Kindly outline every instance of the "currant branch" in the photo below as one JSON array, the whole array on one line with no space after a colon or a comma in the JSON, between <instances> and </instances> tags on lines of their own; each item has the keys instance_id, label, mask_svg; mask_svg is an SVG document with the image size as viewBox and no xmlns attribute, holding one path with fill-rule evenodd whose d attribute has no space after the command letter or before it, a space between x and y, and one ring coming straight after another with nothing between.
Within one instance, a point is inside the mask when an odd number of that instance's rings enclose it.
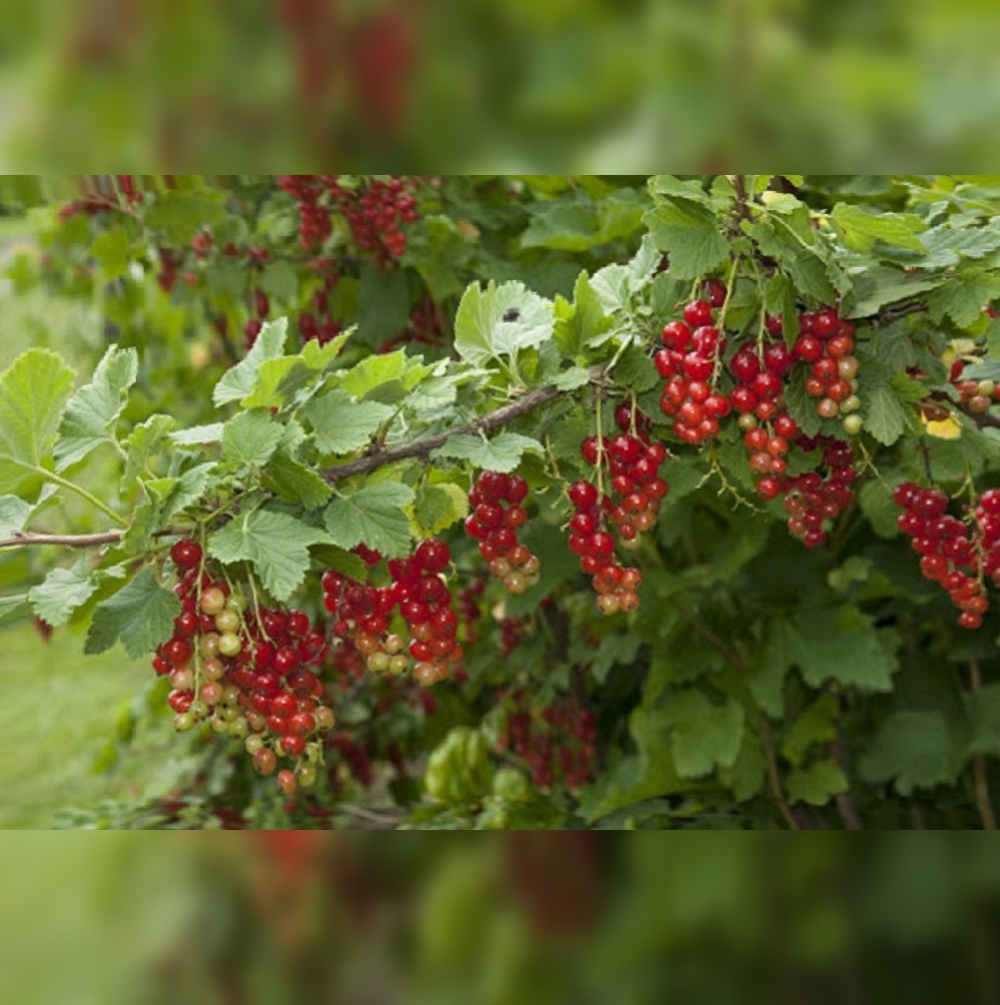
<instances>
[{"instance_id":1,"label":"currant branch","mask_svg":"<svg viewBox=\"0 0 1000 1005\"><path fill-rule=\"evenodd\" d=\"M393 447L378 450L363 457L324 469L319 473L328 482L333 484L353 476L370 472L389 464L405 459L425 457L442 446L453 436L490 432L505 425L556 399L567 392L553 385L544 385L527 392L515 401L501 407L468 424L431 436L424 437ZM605 373L605 366L597 366L590 370L591 381L601 380Z\"/></svg>"}]
</instances>

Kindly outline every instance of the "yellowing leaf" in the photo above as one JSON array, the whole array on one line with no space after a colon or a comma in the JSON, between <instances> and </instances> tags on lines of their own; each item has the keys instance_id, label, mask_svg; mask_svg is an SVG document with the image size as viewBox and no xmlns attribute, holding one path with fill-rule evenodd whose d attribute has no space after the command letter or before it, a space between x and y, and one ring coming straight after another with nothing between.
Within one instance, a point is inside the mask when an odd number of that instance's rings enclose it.
<instances>
[{"instance_id":1,"label":"yellowing leaf","mask_svg":"<svg viewBox=\"0 0 1000 1005\"><path fill-rule=\"evenodd\" d=\"M943 420L930 420L926 416L922 416L922 421L926 431L930 435L940 439L949 440L958 439L961 435L961 426L954 416L949 416Z\"/></svg>"}]
</instances>

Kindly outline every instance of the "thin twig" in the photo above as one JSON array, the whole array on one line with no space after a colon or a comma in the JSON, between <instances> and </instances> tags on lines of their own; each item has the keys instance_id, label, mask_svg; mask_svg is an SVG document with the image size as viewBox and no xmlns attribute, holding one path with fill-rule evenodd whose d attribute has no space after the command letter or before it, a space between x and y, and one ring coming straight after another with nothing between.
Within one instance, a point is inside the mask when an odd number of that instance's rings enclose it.
<instances>
[{"instance_id":1,"label":"thin twig","mask_svg":"<svg viewBox=\"0 0 1000 1005\"><path fill-rule=\"evenodd\" d=\"M43 546L47 545L74 548L85 548L96 547L120 542L125 532L124 530L112 530L104 532L91 534L73 535L48 534L23 532L4 539L0 539L0 550L31 546Z\"/></svg>"},{"instance_id":2,"label":"thin twig","mask_svg":"<svg viewBox=\"0 0 1000 1005\"><path fill-rule=\"evenodd\" d=\"M426 457L456 435L466 435L492 431L556 399L567 392L553 385L545 385L529 391L516 400L493 411L468 424L431 436L424 437L370 454L320 471L321 476L328 482L332 484L356 475L370 472L394 462L411 458ZM591 369L591 380L600 380L604 375L604 367L600 366Z\"/></svg>"},{"instance_id":3,"label":"thin twig","mask_svg":"<svg viewBox=\"0 0 1000 1005\"><path fill-rule=\"evenodd\" d=\"M977 806L984 830L989 831L997 831L997 822L990 798L989 783L986 759L984 755L978 754L972 758L973 775ZM981 669L977 660L971 660L967 663L969 674L969 694L974 694L979 691L982 685Z\"/></svg>"}]
</instances>

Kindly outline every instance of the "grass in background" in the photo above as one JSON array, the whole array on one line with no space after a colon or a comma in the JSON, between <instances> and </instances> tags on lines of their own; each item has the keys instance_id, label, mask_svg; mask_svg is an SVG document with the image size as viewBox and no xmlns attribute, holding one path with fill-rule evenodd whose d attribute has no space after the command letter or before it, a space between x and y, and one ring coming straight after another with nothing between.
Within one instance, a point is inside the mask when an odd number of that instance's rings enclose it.
<instances>
[{"instance_id":1,"label":"grass in background","mask_svg":"<svg viewBox=\"0 0 1000 1005\"><path fill-rule=\"evenodd\" d=\"M31 624L23 622L0 630L0 829L51 827L53 814L62 809L92 807L103 799L140 793L153 764L129 757L111 773L95 774L93 768L108 742L113 740L119 715L149 681L150 671L147 662L131 663L117 650L98 657L82 655L83 637L65 629L57 631L49 644L44 643Z\"/></svg>"}]
</instances>

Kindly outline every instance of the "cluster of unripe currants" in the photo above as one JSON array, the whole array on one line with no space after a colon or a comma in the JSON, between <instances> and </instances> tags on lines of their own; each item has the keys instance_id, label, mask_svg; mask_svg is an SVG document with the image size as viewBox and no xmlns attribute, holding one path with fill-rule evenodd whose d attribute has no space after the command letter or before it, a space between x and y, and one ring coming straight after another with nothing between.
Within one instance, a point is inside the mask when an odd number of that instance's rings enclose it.
<instances>
[{"instance_id":1,"label":"cluster of unripe currants","mask_svg":"<svg viewBox=\"0 0 1000 1005\"><path fill-rule=\"evenodd\" d=\"M465 532L479 543L480 554L489 564L491 573L500 580L508 593L519 594L539 582L540 563L529 547L518 540L518 530L527 522L527 514L522 504L528 495L528 484L522 477L490 471L483 471L469 493L469 502L473 509L464 524Z\"/></svg>"},{"instance_id":2,"label":"cluster of unripe currants","mask_svg":"<svg viewBox=\"0 0 1000 1005\"><path fill-rule=\"evenodd\" d=\"M325 691L316 671L327 654L326 636L315 630L305 612L263 608L251 614L244 599L224 581L209 574L201 546L192 539L181 539L172 546L171 555L180 577L175 590L183 610L175 620L173 636L158 648L152 664L158 675L168 676L173 689L168 698L177 729L184 732L207 720L213 731L243 740L257 770L264 776L277 771L280 757L291 761L291 767L278 771L277 782L286 795L315 784L322 759L322 732L334 726L334 712L324 701Z\"/></svg>"}]
</instances>

